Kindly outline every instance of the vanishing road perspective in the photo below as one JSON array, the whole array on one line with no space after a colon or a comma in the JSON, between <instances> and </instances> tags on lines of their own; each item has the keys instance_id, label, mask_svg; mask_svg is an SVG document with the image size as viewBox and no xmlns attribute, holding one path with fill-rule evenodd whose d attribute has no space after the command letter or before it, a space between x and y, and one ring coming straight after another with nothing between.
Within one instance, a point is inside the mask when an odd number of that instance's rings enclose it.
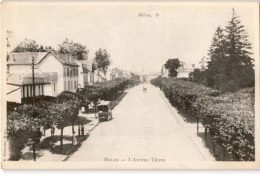
<instances>
[{"instance_id":1,"label":"vanishing road perspective","mask_svg":"<svg viewBox=\"0 0 260 177\"><path fill-rule=\"evenodd\" d=\"M71 155L68 161L147 161L145 160L154 161L213 161L214 159L207 148L203 144L202 140L196 135L196 128L185 123L173 109L159 88L157 88L149 84L141 84L139 86L129 89L127 94L117 106L113 109L113 119L109 121L100 123L91 133L88 139L82 143L81 147L75 153ZM143 87L147 88L147 92L143 93Z\"/></svg>"}]
</instances>

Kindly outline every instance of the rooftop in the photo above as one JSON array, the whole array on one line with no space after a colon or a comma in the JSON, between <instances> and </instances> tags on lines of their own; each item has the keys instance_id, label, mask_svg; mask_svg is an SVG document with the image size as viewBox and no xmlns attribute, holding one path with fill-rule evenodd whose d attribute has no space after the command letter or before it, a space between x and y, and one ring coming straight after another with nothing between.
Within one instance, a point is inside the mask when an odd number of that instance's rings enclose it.
<instances>
[{"instance_id":1,"label":"rooftop","mask_svg":"<svg viewBox=\"0 0 260 177\"><path fill-rule=\"evenodd\" d=\"M7 62L8 65L28 65L32 64L32 57L34 57L35 64L37 64L41 62L48 54L51 54L56 58L63 64L78 66L78 64L74 61L75 59L76 58L71 55L65 54L61 54L57 52L47 51L49 52L24 52L18 53L12 52L8 61Z\"/></svg>"}]
</instances>

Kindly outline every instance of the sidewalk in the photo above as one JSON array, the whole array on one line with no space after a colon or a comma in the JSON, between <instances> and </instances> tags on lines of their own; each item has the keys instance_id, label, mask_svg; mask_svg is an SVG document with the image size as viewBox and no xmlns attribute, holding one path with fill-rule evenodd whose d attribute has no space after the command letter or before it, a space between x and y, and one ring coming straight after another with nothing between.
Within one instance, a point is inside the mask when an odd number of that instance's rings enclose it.
<instances>
[{"instance_id":1,"label":"sidewalk","mask_svg":"<svg viewBox=\"0 0 260 177\"><path fill-rule=\"evenodd\" d=\"M51 137L51 129L46 130L45 132L45 136L42 136L40 144L37 146L36 151L36 161L62 161L66 159L68 155L69 155L79 147L82 141L86 140L90 134L93 129L97 126L99 122L97 118L95 118L95 114L86 114L79 112L79 117L82 119L86 119L83 121L87 122L84 126L84 136L77 136L78 134L78 126L76 125L74 126L74 130L76 133L77 138L78 142L78 145L74 146L72 146L72 126L65 127L63 131L63 151L62 155L59 151L60 143L60 136L61 130L57 129L56 127L55 132L55 133L53 137ZM29 148L28 146L23 149L22 153L23 153L21 158L20 161L24 161L33 160L33 153L30 147Z\"/></svg>"},{"instance_id":2,"label":"sidewalk","mask_svg":"<svg viewBox=\"0 0 260 177\"><path fill-rule=\"evenodd\" d=\"M202 154L204 159L210 161L215 161L215 159L211 154L209 149L207 148L205 148L205 146L204 142L202 138L198 136L197 131L197 125L196 123L192 123L186 122L184 117L180 115L176 109L176 108L173 107L163 93L158 87L157 89L160 95L163 99L166 104L171 111L174 116L177 120L180 126L182 126L185 131L185 133L189 135L190 138L194 144L201 153ZM204 128L202 124L200 122L199 124L199 132L201 133L203 132L204 134Z\"/></svg>"}]
</instances>

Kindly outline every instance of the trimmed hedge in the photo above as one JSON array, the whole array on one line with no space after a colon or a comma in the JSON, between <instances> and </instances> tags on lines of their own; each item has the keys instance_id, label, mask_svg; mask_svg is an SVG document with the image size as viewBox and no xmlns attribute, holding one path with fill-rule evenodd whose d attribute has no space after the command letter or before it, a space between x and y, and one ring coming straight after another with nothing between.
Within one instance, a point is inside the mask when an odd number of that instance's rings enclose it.
<instances>
[{"instance_id":1,"label":"trimmed hedge","mask_svg":"<svg viewBox=\"0 0 260 177\"><path fill-rule=\"evenodd\" d=\"M140 83L138 82L140 81L128 79L122 78L118 78L113 80L93 84L93 85L86 86L81 93L89 100L96 100L98 99L109 100L113 99L114 94L115 94L119 91L123 91L127 88L132 87Z\"/></svg>"},{"instance_id":2,"label":"trimmed hedge","mask_svg":"<svg viewBox=\"0 0 260 177\"><path fill-rule=\"evenodd\" d=\"M255 136L254 129L255 131L254 122L255 118L254 109L254 88L249 88L243 89L235 93L220 94L219 91L191 82L182 80L180 79L164 78L159 77L151 80L151 83L161 89L174 107L176 107L179 112L185 116L191 116L200 120L205 127L209 128L210 133L213 137L213 141L224 148L228 152L232 154L233 160L246 161L250 161L255 160Z\"/></svg>"}]
</instances>

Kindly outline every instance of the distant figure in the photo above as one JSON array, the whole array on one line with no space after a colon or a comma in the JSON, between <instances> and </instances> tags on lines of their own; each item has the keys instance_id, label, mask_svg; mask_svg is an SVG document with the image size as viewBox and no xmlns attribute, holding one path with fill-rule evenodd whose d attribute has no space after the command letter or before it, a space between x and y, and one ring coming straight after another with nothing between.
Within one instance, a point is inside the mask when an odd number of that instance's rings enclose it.
<instances>
[{"instance_id":1,"label":"distant figure","mask_svg":"<svg viewBox=\"0 0 260 177\"><path fill-rule=\"evenodd\" d=\"M53 125L51 128L51 136L54 136L55 132L55 127Z\"/></svg>"},{"instance_id":2,"label":"distant figure","mask_svg":"<svg viewBox=\"0 0 260 177\"><path fill-rule=\"evenodd\" d=\"M72 138L73 138L72 142L73 146L76 145L77 145L77 141L76 136L74 131L73 134Z\"/></svg>"},{"instance_id":3,"label":"distant figure","mask_svg":"<svg viewBox=\"0 0 260 177\"><path fill-rule=\"evenodd\" d=\"M146 93L146 87L143 87L143 92Z\"/></svg>"},{"instance_id":4,"label":"distant figure","mask_svg":"<svg viewBox=\"0 0 260 177\"><path fill-rule=\"evenodd\" d=\"M81 124L81 133L83 137L84 135L84 126L85 125Z\"/></svg>"}]
</instances>

